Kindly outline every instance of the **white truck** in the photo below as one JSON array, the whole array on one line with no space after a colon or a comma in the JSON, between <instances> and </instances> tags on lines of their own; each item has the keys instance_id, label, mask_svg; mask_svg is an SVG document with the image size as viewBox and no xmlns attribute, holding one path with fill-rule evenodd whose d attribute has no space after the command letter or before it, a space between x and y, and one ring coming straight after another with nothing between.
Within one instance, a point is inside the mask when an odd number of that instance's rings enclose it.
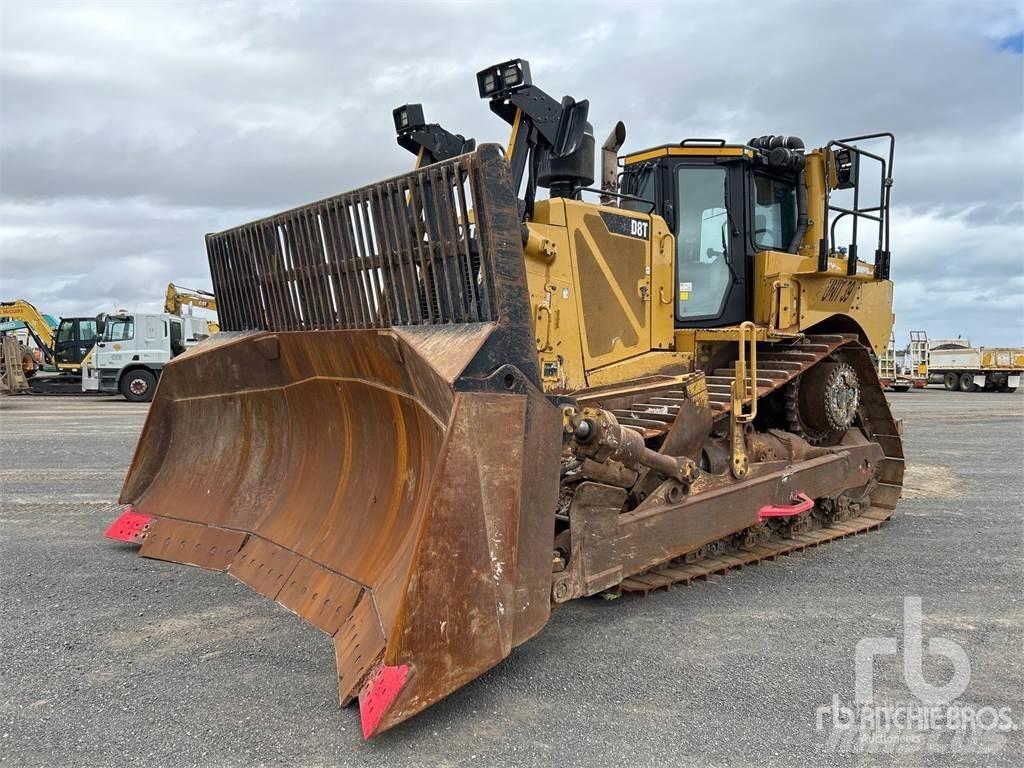
<instances>
[{"instance_id":1,"label":"white truck","mask_svg":"<svg viewBox=\"0 0 1024 768\"><path fill-rule=\"evenodd\" d=\"M123 311L105 318L105 328L101 339L96 344L89 359L83 361L82 387L84 391L97 391L101 393L121 393L127 400L135 402L150 402L163 368L170 360L211 335L208 320L188 315L128 313Z\"/></svg>"},{"instance_id":2,"label":"white truck","mask_svg":"<svg viewBox=\"0 0 1024 768\"><path fill-rule=\"evenodd\" d=\"M1019 385L1024 368L1024 348L972 347L970 340L959 338L955 339L935 339L927 340L923 350L916 355L925 359L915 360L917 369L923 373L928 383L942 383L949 391L983 391L1014 392Z\"/></svg>"}]
</instances>

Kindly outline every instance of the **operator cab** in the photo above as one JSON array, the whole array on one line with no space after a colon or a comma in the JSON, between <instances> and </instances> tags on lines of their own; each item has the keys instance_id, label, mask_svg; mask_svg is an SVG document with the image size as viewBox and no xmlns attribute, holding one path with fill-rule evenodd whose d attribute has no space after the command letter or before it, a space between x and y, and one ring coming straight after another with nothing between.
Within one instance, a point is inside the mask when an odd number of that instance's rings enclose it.
<instances>
[{"instance_id":1,"label":"operator cab","mask_svg":"<svg viewBox=\"0 0 1024 768\"><path fill-rule=\"evenodd\" d=\"M625 156L619 191L633 199L622 199L621 206L632 210L655 213L663 217L676 238L675 313L677 328L731 326L750 319L752 312L752 275L754 255L761 250L794 251L802 239L797 189L803 167L803 142L791 137L777 137L784 140L774 163L768 163L772 153L758 153L753 146L728 145L722 140L691 139Z\"/></svg>"},{"instance_id":2,"label":"operator cab","mask_svg":"<svg viewBox=\"0 0 1024 768\"><path fill-rule=\"evenodd\" d=\"M805 155L805 143L797 137L777 135L758 136L745 144L730 145L721 139L691 139L626 155L616 184L617 153L625 139L625 126L618 122L602 148L601 189L593 189L595 142L589 116L589 102L566 96L559 102L532 83L528 61L516 59L484 69L476 75L480 96L490 101L490 108L513 127L507 154L522 222L531 222L538 188L547 189L549 197L582 199L583 192L600 193L602 204L661 215L676 239L675 277L672 292L676 328L711 328L732 326L754 319L755 259L761 252L798 255L800 264L788 259L790 270L823 273L845 270L847 275L889 280L889 240L888 213L894 138L889 132L829 141L825 147ZM878 235L874 264L858 260L858 224L875 223ZM861 200L861 160L878 163L878 200ZM887 141L887 157L858 148L853 141ZM418 111L414 122L407 106L395 111L401 141L402 126L422 121ZM831 190L849 190L851 201L830 199ZM837 247L837 236L850 228L848 248ZM808 195L808 178L813 178L815 196ZM813 204L815 223L809 215L808 204ZM816 240L818 252L815 266L813 248ZM524 247L530 234L524 227Z\"/></svg>"},{"instance_id":3,"label":"operator cab","mask_svg":"<svg viewBox=\"0 0 1024 768\"><path fill-rule=\"evenodd\" d=\"M54 336L54 357L58 366L79 365L92 348L103 332L102 322L95 318L87 317L61 318Z\"/></svg>"}]
</instances>

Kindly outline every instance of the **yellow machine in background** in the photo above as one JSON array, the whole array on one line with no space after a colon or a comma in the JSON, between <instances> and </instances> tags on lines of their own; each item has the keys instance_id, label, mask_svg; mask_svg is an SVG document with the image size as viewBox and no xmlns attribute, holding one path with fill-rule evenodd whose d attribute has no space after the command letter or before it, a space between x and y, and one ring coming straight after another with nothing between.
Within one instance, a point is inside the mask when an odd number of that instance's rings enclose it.
<instances>
[{"instance_id":1,"label":"yellow machine in background","mask_svg":"<svg viewBox=\"0 0 1024 768\"><path fill-rule=\"evenodd\" d=\"M169 283L166 290L164 307L164 311L173 315L182 316L184 307L196 307L216 312L217 306L214 294L200 289L192 289L180 287L173 283ZM208 321L208 327L211 333L215 333L220 329L216 322Z\"/></svg>"},{"instance_id":2,"label":"yellow machine in background","mask_svg":"<svg viewBox=\"0 0 1024 768\"><path fill-rule=\"evenodd\" d=\"M227 571L330 634L335 646L341 700L359 698L364 736L373 736L415 714L493 666L544 627L553 605L604 591L640 592L690 581L878 527L894 512L903 478L902 441L871 360L887 343L893 322L888 227L894 137L887 133L832 141L810 151L794 136L762 136L741 144L696 138L618 157L626 131L620 123L602 147L601 189L594 189L596 148L586 101L556 100L532 83L527 62L513 59L478 73L478 93L512 129L507 151L491 143L470 151L407 106L394 111L399 143L419 156L415 171L206 237L222 332L167 363L121 495L130 507L107 535L142 544L142 555Z\"/></svg>"},{"instance_id":3,"label":"yellow machine in background","mask_svg":"<svg viewBox=\"0 0 1024 768\"><path fill-rule=\"evenodd\" d=\"M6 334L24 328L36 349L24 344L20 348L23 374L31 380L33 392L72 394L100 391L96 343L101 342L106 316L62 318L54 325L27 300L0 301L0 332ZM156 339L175 335L183 320L190 333L194 331L194 322L202 325L201 339L218 330L217 323L200 317L190 318L192 307L216 312L217 307L214 295L206 291L182 288L170 283L165 291L164 316L157 325L149 325L145 333L141 332L142 318L154 318L153 314L135 313L140 321L140 333L113 342L118 346L132 349L115 362L109 349L102 355L105 365L142 368L154 362L153 354L161 355L153 348L164 346ZM187 346L190 339L182 338L181 344ZM42 367L44 374L35 375Z\"/></svg>"},{"instance_id":4,"label":"yellow machine in background","mask_svg":"<svg viewBox=\"0 0 1024 768\"><path fill-rule=\"evenodd\" d=\"M94 317L77 317L61 318L54 329L35 305L22 299L0 302L0 320L21 322L40 351L45 362L56 371L69 377L76 376L80 373L82 362L102 332L102 322ZM31 350L25 349L24 354L26 375L30 376L35 373L36 365Z\"/></svg>"}]
</instances>

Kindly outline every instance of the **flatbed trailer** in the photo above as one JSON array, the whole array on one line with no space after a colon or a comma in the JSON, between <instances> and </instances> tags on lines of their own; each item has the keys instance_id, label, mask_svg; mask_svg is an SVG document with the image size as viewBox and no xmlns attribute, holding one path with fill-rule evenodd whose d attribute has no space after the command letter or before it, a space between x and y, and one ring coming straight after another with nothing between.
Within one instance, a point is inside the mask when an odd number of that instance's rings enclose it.
<instances>
[{"instance_id":1,"label":"flatbed trailer","mask_svg":"<svg viewBox=\"0 0 1024 768\"><path fill-rule=\"evenodd\" d=\"M927 383L942 384L949 391L985 391L1014 392L1019 385L1024 368L1024 348L984 347L973 347L969 339L933 339L928 342L926 359L917 363L923 364Z\"/></svg>"}]
</instances>

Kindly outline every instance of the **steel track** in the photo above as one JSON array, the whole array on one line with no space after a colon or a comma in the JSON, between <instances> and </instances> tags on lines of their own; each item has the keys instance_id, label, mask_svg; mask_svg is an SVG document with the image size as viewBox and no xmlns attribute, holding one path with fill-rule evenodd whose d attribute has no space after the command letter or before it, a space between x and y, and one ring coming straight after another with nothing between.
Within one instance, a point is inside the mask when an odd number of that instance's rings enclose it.
<instances>
[{"instance_id":1,"label":"steel track","mask_svg":"<svg viewBox=\"0 0 1024 768\"><path fill-rule=\"evenodd\" d=\"M818 363L839 352L855 370L861 385L861 402L858 412L860 425L869 438L881 446L884 454L876 475L877 483L869 494L870 506L858 516L791 535L777 535L748 548L737 547L729 538L715 542L722 551L688 563L675 560L626 579L617 587L620 591L644 593L711 577L878 528L892 516L901 491L904 466L902 438L866 349L851 335L811 335L795 342L759 346L757 398L767 397ZM661 398L656 402L614 411L619 421L651 437L671 427L662 419L678 410ZM710 400L716 411L716 419L727 416L730 406L730 392L733 379L728 369L720 369L708 378ZM652 418L652 410L657 411L660 418Z\"/></svg>"}]
</instances>

